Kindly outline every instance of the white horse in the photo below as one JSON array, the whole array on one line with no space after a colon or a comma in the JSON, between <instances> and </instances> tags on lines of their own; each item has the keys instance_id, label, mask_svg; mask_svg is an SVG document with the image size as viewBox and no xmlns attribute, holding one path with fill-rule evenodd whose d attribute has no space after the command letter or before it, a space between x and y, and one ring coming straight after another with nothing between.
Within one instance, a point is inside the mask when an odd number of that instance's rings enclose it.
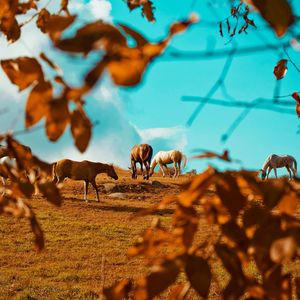
<instances>
[{"instance_id":1,"label":"white horse","mask_svg":"<svg viewBox=\"0 0 300 300\"><path fill-rule=\"evenodd\" d=\"M277 177L277 170L275 169L279 168L286 167L287 170L289 174L289 178L292 179L291 169L293 173L293 177L296 177L297 173L297 164L296 159L292 156L288 155L284 155L280 156L275 154L272 154L268 156L268 157L265 161L262 168L260 170L262 174L262 179L268 178L269 174L273 168L276 179Z\"/></svg>"},{"instance_id":2,"label":"white horse","mask_svg":"<svg viewBox=\"0 0 300 300\"><path fill-rule=\"evenodd\" d=\"M11 158L8 156L4 156L0 158L0 165L7 165L11 168L13 169L17 169L17 163L15 158ZM7 178L3 176L5 174L0 174L2 181L3 186L6 186L6 180Z\"/></svg>"},{"instance_id":3,"label":"white horse","mask_svg":"<svg viewBox=\"0 0 300 300\"><path fill-rule=\"evenodd\" d=\"M151 163L150 168L150 176L152 175L157 164L158 164L163 173L163 177L165 177L165 175L164 166L168 171L167 164L172 164L173 162L174 166L175 173L173 177L178 177L181 173L181 163L183 159L183 168L186 166L187 158L183 153L178 150L171 150L169 151L159 151L154 157Z\"/></svg>"}]
</instances>

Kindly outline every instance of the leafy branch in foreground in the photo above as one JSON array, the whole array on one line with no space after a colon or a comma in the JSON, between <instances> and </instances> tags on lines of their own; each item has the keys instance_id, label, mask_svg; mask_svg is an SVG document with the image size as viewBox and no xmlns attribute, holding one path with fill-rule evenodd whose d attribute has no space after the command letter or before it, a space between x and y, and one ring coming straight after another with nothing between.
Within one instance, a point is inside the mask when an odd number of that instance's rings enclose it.
<instances>
[{"instance_id":1,"label":"leafy branch in foreground","mask_svg":"<svg viewBox=\"0 0 300 300\"><path fill-rule=\"evenodd\" d=\"M140 217L164 208L171 203L175 204L175 210L172 217L172 229L165 228L158 219L143 233L139 240L127 253L131 257L141 255L145 257L147 265L151 267L149 274L135 280L126 279L104 290L107 299L121 299L127 296L137 299L151 299L172 288L168 299L183 299L189 288L193 288L199 296L206 298L210 295L211 286L218 283L216 268L221 263L228 274L229 279L221 292L223 299L237 299L243 296L247 299L292 299L294 287L299 290L299 279L289 263L299 262L300 229L300 220L295 215L299 201L300 195L294 184L286 179L275 179L264 182L257 179L257 173L245 170L220 172L210 166L206 171L192 179L177 197L164 199L157 205L151 209L137 213ZM196 234L202 229L198 226L200 221L206 221L211 227L213 232L209 238L203 242L197 241ZM248 271L255 266L256 277ZM180 274L185 274L185 282L183 278Z\"/></svg>"},{"instance_id":2,"label":"leafy branch in foreground","mask_svg":"<svg viewBox=\"0 0 300 300\"><path fill-rule=\"evenodd\" d=\"M61 205L62 201L59 190L56 185L52 182L52 169L53 165L40 160L34 155L32 153L30 148L21 144L10 135L1 135L0 141L6 143L7 147L1 147L1 157L6 156L16 160L16 167L10 164L4 163L0 165L0 176L9 180L4 187L1 187L2 193L0 197L0 214L11 215L20 218L27 218L30 222L31 228L35 237L35 245L38 251L44 247L44 238L42 230L30 205L30 199L37 188L48 201L57 206Z\"/></svg>"}]
</instances>

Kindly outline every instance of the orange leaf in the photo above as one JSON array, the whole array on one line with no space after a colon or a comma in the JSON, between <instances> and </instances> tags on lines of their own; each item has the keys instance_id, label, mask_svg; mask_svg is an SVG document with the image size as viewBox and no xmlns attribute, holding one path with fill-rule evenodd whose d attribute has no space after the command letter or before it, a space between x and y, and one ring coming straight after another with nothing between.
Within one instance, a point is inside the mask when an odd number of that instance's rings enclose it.
<instances>
[{"instance_id":1,"label":"orange leaf","mask_svg":"<svg viewBox=\"0 0 300 300\"><path fill-rule=\"evenodd\" d=\"M293 92L292 95L292 97L296 100L299 105L300 103L300 97L298 92Z\"/></svg>"},{"instance_id":2,"label":"orange leaf","mask_svg":"<svg viewBox=\"0 0 300 300\"><path fill-rule=\"evenodd\" d=\"M87 117L82 110L74 110L71 115L71 130L73 137L74 138L76 147L78 148L80 152L84 152L86 149L89 143L91 136L91 128L92 126L90 121Z\"/></svg>"},{"instance_id":3,"label":"orange leaf","mask_svg":"<svg viewBox=\"0 0 300 300\"><path fill-rule=\"evenodd\" d=\"M50 141L55 141L63 134L66 127L69 122L69 116L68 101L65 99L56 99L58 100L53 100L48 103L48 107L46 119L46 133Z\"/></svg>"},{"instance_id":4,"label":"orange leaf","mask_svg":"<svg viewBox=\"0 0 300 300\"><path fill-rule=\"evenodd\" d=\"M270 25L275 31L278 37L280 37L284 35L290 25L294 24L294 17L292 13L292 10L287 0L251 0L251 3L258 9L262 16Z\"/></svg>"},{"instance_id":5,"label":"orange leaf","mask_svg":"<svg viewBox=\"0 0 300 300\"><path fill-rule=\"evenodd\" d=\"M207 261L201 257L190 255L189 257L188 255L185 271L188 278L192 286L202 298L207 298L209 291L210 286L212 277L211 271L209 265Z\"/></svg>"},{"instance_id":6,"label":"orange leaf","mask_svg":"<svg viewBox=\"0 0 300 300\"><path fill-rule=\"evenodd\" d=\"M127 299L128 297L128 295L132 287L132 283L129 279L125 279L121 281L116 283L110 287L109 288L105 288L103 289L103 293L105 296L107 300L112 300Z\"/></svg>"},{"instance_id":7,"label":"orange leaf","mask_svg":"<svg viewBox=\"0 0 300 300\"><path fill-rule=\"evenodd\" d=\"M33 88L28 97L26 105L26 121L25 125L27 129L28 128L34 125L38 122L45 116L46 116L47 110L47 103L52 99L53 95L53 90L52 86L50 82L40 82Z\"/></svg>"},{"instance_id":8,"label":"orange leaf","mask_svg":"<svg viewBox=\"0 0 300 300\"><path fill-rule=\"evenodd\" d=\"M273 72L277 80L279 80L281 79L286 75L287 71L287 62L289 62L285 59L281 59L281 60L277 62L276 67L275 65L274 70Z\"/></svg>"},{"instance_id":9,"label":"orange leaf","mask_svg":"<svg viewBox=\"0 0 300 300\"><path fill-rule=\"evenodd\" d=\"M275 240L272 244L270 248L270 257L275 263L280 264L289 260L293 257L295 253L297 248L297 244L294 238L290 236L289 236Z\"/></svg>"},{"instance_id":10,"label":"orange leaf","mask_svg":"<svg viewBox=\"0 0 300 300\"><path fill-rule=\"evenodd\" d=\"M48 201L57 206L61 206L62 200L58 189L54 182L50 182L45 181L41 182L37 182L39 183L37 185L39 190L44 196L47 200Z\"/></svg>"},{"instance_id":11,"label":"orange leaf","mask_svg":"<svg viewBox=\"0 0 300 300\"><path fill-rule=\"evenodd\" d=\"M12 83L17 85L20 91L25 89L29 86L36 81L44 81L44 75L41 66L35 58L25 57L20 57L16 59L2 60L1 65L4 71Z\"/></svg>"}]
</instances>

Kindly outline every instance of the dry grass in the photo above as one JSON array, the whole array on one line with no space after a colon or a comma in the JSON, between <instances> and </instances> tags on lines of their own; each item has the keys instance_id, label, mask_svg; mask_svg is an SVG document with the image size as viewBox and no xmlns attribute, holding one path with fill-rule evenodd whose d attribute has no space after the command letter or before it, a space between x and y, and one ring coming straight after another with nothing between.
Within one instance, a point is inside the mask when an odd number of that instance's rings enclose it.
<instances>
[{"instance_id":1,"label":"dry grass","mask_svg":"<svg viewBox=\"0 0 300 300\"><path fill-rule=\"evenodd\" d=\"M28 223L24 220L17 220L13 218L1 216L0 238L2 242L0 252L1 275L0 280L0 299L98 299L103 287L109 285L118 280L126 278L135 278L148 272L141 258L128 259L126 254L128 249L136 240L141 232L152 223L153 215L141 218L129 219L133 214L143 208L147 208L158 202L167 195L180 193L181 186L189 177L184 175L177 180L155 176L151 180L159 180L165 187L156 187L142 180L132 180L128 171L118 170L119 181L110 180L105 176L98 176L97 182L100 187L100 203L95 202L96 196L94 190L90 187L88 196L90 200L87 205L83 200L83 183L66 180L62 191L64 202L61 208L57 208L48 203L40 195L32 199L32 205L42 227L44 231L46 242L46 249L40 253L34 252L32 240L33 236ZM220 299L220 291L227 284L228 276L220 263L216 261L214 265L214 282L209 297L211 299ZM199 224L199 229L196 236L196 243L216 238L215 229L203 220ZM126 193L127 199L114 199L104 193L103 183L116 183L120 191ZM159 213L164 225L170 226L171 222L172 206ZM247 273L256 274L255 266L250 264ZM195 292L189 291L187 299L197 299ZM185 281L184 275L180 275L179 281Z\"/></svg>"},{"instance_id":2,"label":"dry grass","mask_svg":"<svg viewBox=\"0 0 300 300\"><path fill-rule=\"evenodd\" d=\"M83 200L83 183L66 180L62 192L65 201L60 209L49 204L40 196L36 196L31 202L44 231L46 242L46 249L38 254L33 250L32 235L29 225L25 220L17 220L13 218L1 216L0 236L2 243L0 250L1 275L0 280L0 299L31 299L30 297L41 299L92 299L101 293L101 289L119 279L138 276L145 272L145 268L140 258L128 259L126 255L128 249L134 242L142 231L151 223L152 217L139 218L129 221L129 217L135 212L156 203L167 194L177 194L180 189L179 183L185 181L184 177L178 180L158 178L166 187L155 187L140 180L134 181L129 178L129 172L119 171L120 179L116 182L104 176L98 176L97 180L98 186L108 182L117 183L122 191L126 191L127 198L122 200L111 198L102 191L100 195L101 202L97 204L94 190L90 187L88 197L90 201L87 205ZM161 217L166 224L170 222L172 209L164 211Z\"/></svg>"}]
</instances>

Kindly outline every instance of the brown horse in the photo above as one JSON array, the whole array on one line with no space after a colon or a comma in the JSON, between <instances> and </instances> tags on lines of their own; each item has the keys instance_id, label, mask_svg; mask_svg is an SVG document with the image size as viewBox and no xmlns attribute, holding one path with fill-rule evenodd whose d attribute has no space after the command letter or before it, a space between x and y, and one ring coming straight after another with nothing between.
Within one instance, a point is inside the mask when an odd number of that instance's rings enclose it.
<instances>
[{"instance_id":1,"label":"brown horse","mask_svg":"<svg viewBox=\"0 0 300 300\"><path fill-rule=\"evenodd\" d=\"M131 164L132 179L136 179L137 177L137 172L136 165L137 161L140 164L143 177L143 178L148 180L150 175L149 176L151 157L152 159L153 150L151 146L147 144L139 144L141 145L136 145L132 148L130 156ZM145 166L146 170L146 174L144 175L143 165Z\"/></svg>"}]
</instances>

